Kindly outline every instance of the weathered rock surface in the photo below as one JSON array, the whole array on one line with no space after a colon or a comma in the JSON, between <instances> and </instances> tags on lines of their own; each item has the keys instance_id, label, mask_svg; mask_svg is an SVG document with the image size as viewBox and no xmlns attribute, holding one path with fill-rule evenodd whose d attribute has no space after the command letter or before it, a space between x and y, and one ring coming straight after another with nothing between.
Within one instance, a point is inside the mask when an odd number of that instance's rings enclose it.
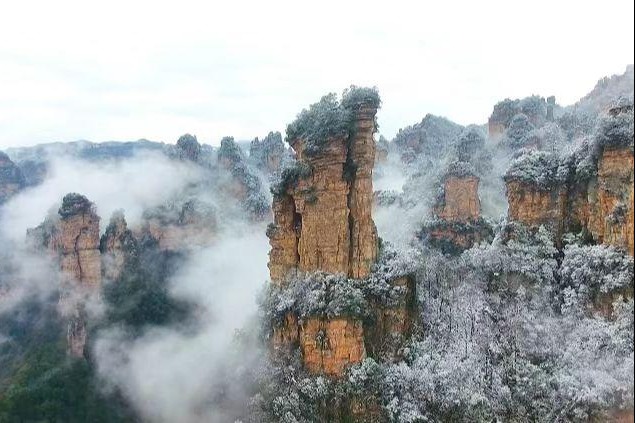
<instances>
[{"instance_id":1,"label":"weathered rock surface","mask_svg":"<svg viewBox=\"0 0 635 423\"><path fill-rule=\"evenodd\" d=\"M307 272L321 270L331 273L342 273L354 278L363 278L369 274L378 252L377 233L371 214L373 201L372 178L375 157L374 124L375 109L362 107L356 113L354 135L350 140L344 136L329 140L320 153L314 156L305 154L304 140L291 140L291 146L296 152L298 161L310 169L311 173L273 199L274 225L270 232L271 251L269 266L273 282L280 282L288 274L297 270Z\"/></svg>"},{"instance_id":2,"label":"weathered rock surface","mask_svg":"<svg viewBox=\"0 0 635 423\"><path fill-rule=\"evenodd\" d=\"M507 196L509 204L508 214L510 220L532 227L544 225L555 231L557 244L564 232L578 232L583 229L589 232L595 242L621 247L633 255L633 151L627 147L618 149L612 148L603 150L599 157L597 175L585 184L563 184L552 186L547 188L525 182L513 180L507 180Z\"/></svg>"},{"instance_id":3,"label":"weathered rock surface","mask_svg":"<svg viewBox=\"0 0 635 423\"><path fill-rule=\"evenodd\" d=\"M419 237L430 245L448 254L456 254L470 248L475 244L482 241L492 235L492 230L481 217L481 208L478 194L479 178L473 174L454 174L450 173L443 179L443 195L433 209L434 219L423 227Z\"/></svg>"},{"instance_id":4,"label":"weathered rock surface","mask_svg":"<svg viewBox=\"0 0 635 423\"><path fill-rule=\"evenodd\" d=\"M63 216L60 221L59 242L57 249L60 254L60 267L67 281L71 283L75 283L85 287L99 289L101 282L101 261L99 247L99 218L90 207L71 215Z\"/></svg>"},{"instance_id":5,"label":"weathered rock surface","mask_svg":"<svg viewBox=\"0 0 635 423\"><path fill-rule=\"evenodd\" d=\"M443 204L437 210L438 217L445 220L455 222L465 222L478 219L480 216L480 202L478 194L479 179L475 176L468 176L464 177L450 176L444 181L444 197Z\"/></svg>"},{"instance_id":6,"label":"weathered rock surface","mask_svg":"<svg viewBox=\"0 0 635 423\"><path fill-rule=\"evenodd\" d=\"M58 259L62 280L59 307L61 314L69 319L67 334L68 350L69 354L75 357L82 357L87 337L85 313L83 309L86 298L100 291L102 278L99 233L99 226L100 218L95 212L93 204L84 196L72 193L65 196L58 211L58 217L48 217L43 224L26 232L31 242L35 247L47 249L49 253L56 255Z\"/></svg>"}]
</instances>

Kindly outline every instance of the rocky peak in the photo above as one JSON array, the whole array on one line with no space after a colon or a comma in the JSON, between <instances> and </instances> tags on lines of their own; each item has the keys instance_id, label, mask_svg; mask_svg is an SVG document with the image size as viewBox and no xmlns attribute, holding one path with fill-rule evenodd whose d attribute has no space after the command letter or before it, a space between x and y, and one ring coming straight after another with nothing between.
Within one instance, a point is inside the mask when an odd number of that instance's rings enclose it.
<instances>
[{"instance_id":1,"label":"rocky peak","mask_svg":"<svg viewBox=\"0 0 635 423\"><path fill-rule=\"evenodd\" d=\"M264 139L260 140L256 138L251 142L249 154L250 161L259 169L264 171L269 174L273 174L279 170L282 164L286 151L280 132L270 132Z\"/></svg>"},{"instance_id":2,"label":"rocky peak","mask_svg":"<svg viewBox=\"0 0 635 423\"><path fill-rule=\"evenodd\" d=\"M285 170L280 181L274 188L274 223L268 232L272 248L269 265L272 279L275 283L282 283L286 276L297 271L308 272L322 270L331 273L342 273L354 278L363 278L369 274L371 266L377 258L377 235L371 214L373 197L372 178L375 156L375 115L380 102L376 90L353 88L344 94L341 105L333 95L327 96L301 113L296 121L288 126L287 139L296 154L297 161L293 167Z\"/></svg>"},{"instance_id":3,"label":"rocky peak","mask_svg":"<svg viewBox=\"0 0 635 423\"><path fill-rule=\"evenodd\" d=\"M7 201L12 196L25 186L25 180L23 175L19 168L15 165L5 153L0 152L0 205Z\"/></svg>"},{"instance_id":4,"label":"rocky peak","mask_svg":"<svg viewBox=\"0 0 635 423\"><path fill-rule=\"evenodd\" d=\"M178 139L176 145L177 150L179 158L188 160L193 162L197 162L201 151L201 146L197 140L196 136L185 134Z\"/></svg>"}]
</instances>

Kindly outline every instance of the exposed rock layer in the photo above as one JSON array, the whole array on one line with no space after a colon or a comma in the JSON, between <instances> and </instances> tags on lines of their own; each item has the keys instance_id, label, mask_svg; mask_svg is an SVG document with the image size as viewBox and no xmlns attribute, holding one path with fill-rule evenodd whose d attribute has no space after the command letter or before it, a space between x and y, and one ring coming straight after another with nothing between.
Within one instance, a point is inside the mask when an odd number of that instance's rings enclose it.
<instances>
[{"instance_id":1,"label":"exposed rock layer","mask_svg":"<svg viewBox=\"0 0 635 423\"><path fill-rule=\"evenodd\" d=\"M546 188L514 180L507 181L507 194L509 205L509 219L533 227L544 225L548 226L556 232L556 241L560 243L562 234L566 232L578 232L582 229L587 231L596 242L621 247L633 255L633 152L629 147L625 148L603 150L599 158L597 176L585 184L562 185Z\"/></svg>"}]
</instances>

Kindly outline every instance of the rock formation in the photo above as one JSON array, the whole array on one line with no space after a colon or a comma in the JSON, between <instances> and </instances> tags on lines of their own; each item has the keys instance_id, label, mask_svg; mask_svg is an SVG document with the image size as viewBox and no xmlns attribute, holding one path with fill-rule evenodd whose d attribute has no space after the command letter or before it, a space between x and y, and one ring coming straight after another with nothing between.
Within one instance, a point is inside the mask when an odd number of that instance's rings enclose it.
<instances>
[{"instance_id":1,"label":"rock formation","mask_svg":"<svg viewBox=\"0 0 635 423\"><path fill-rule=\"evenodd\" d=\"M59 305L62 315L69 319L67 337L69 354L75 357L82 357L87 335L86 328L86 318L84 310L84 303L87 297L100 291L101 285L101 260L99 246L99 224L100 218L95 213L93 204L85 197L78 194L72 193L65 196L58 211L58 217L49 217L38 227L28 231L28 236L34 245L43 248L56 255L58 260L61 274L61 293Z\"/></svg>"},{"instance_id":2,"label":"rock formation","mask_svg":"<svg viewBox=\"0 0 635 423\"><path fill-rule=\"evenodd\" d=\"M157 241L160 249L173 251L190 249L209 245L215 236L217 225L217 219L216 210L208 204L194 199L181 203L171 202L167 204L149 209L144 211L142 224L138 227L133 228L134 238L141 239L145 233Z\"/></svg>"},{"instance_id":3,"label":"rock formation","mask_svg":"<svg viewBox=\"0 0 635 423\"><path fill-rule=\"evenodd\" d=\"M5 153L0 152L0 206L12 196L25 186L25 180L21 171L9 158Z\"/></svg>"},{"instance_id":4,"label":"rock formation","mask_svg":"<svg viewBox=\"0 0 635 423\"><path fill-rule=\"evenodd\" d=\"M551 158L547 152L536 152L522 157L513 164L506 176L507 194L509 205L509 219L533 227L544 225L550 227L556 236L556 243L560 244L562 235L567 232L586 231L595 242L621 247L633 255L633 159L632 108L611 109L588 154L594 163L595 171L589 176L579 176L575 167L567 177L557 170L563 165ZM533 179L532 175L540 175L540 179Z\"/></svg>"},{"instance_id":5,"label":"rock formation","mask_svg":"<svg viewBox=\"0 0 635 423\"><path fill-rule=\"evenodd\" d=\"M260 140L256 138L250 143L249 160L259 169L270 175L279 171L282 165L284 158L287 153L280 132L270 132L264 139Z\"/></svg>"},{"instance_id":6,"label":"rock formation","mask_svg":"<svg viewBox=\"0 0 635 423\"><path fill-rule=\"evenodd\" d=\"M122 211L116 211L111 217L110 222L100 240L100 248L101 254L103 275L105 279L112 281L118 280L121 276L124 270L125 266L130 264L130 262L138 252L138 248L137 241L131 230L128 229L126 220Z\"/></svg>"},{"instance_id":7,"label":"rock formation","mask_svg":"<svg viewBox=\"0 0 635 423\"><path fill-rule=\"evenodd\" d=\"M447 170L441 182L443 186L442 194L438 199L433 211L433 220L426 224L418 236L434 247L438 247L445 253L458 253L470 248L476 243L482 241L492 235L492 230L481 217L481 211L480 200L478 195L479 179L470 163L458 161L451 164Z\"/></svg>"},{"instance_id":8,"label":"rock formation","mask_svg":"<svg viewBox=\"0 0 635 423\"><path fill-rule=\"evenodd\" d=\"M176 150L179 158L183 160L188 160L193 162L197 162L199 158L201 151L201 147L197 140L196 136L185 134L178 139L176 145Z\"/></svg>"},{"instance_id":9,"label":"rock formation","mask_svg":"<svg viewBox=\"0 0 635 423\"><path fill-rule=\"evenodd\" d=\"M272 282L279 289L284 289L293 278L318 271L363 281L370 276L379 253L377 232L371 215L373 199L372 176L375 159L375 115L380 101L375 91L353 88L344 95L341 105L328 96L301 114L288 130L288 140L296 155L297 161L294 166L283 171L280 182L272 188L274 221L267 230L271 246L269 266ZM299 348L302 353L304 367L311 373L340 377L349 365L360 362L367 356L367 346L377 355L387 353L401 344L382 345L392 332L408 333L410 320L404 305L389 307L378 304L372 307L375 313L375 324L367 326L357 317L345 314L332 316L310 315L300 320L295 313L287 313L282 324L274 328L273 344L276 349ZM343 128L323 127L325 115L329 115L333 122L346 122ZM414 286L402 279L389 283L404 284L404 292L414 292ZM332 298L337 287L327 288L326 298Z\"/></svg>"},{"instance_id":10,"label":"rock formation","mask_svg":"<svg viewBox=\"0 0 635 423\"><path fill-rule=\"evenodd\" d=\"M308 272L322 270L331 273L342 273L353 278L367 277L378 253L377 234L371 215L373 197L372 182L372 172L374 165L375 143L373 136L376 108L362 106L356 110L354 135L349 138L346 134L330 139L319 154L307 154L305 141L301 139L289 140L297 155L298 169L306 169L306 174L286 176L299 178L293 186L284 187L275 197L273 202L274 224L270 232L271 251L269 266L273 282L280 282L290 273L297 271Z\"/></svg>"},{"instance_id":11,"label":"rock formation","mask_svg":"<svg viewBox=\"0 0 635 423\"><path fill-rule=\"evenodd\" d=\"M241 204L243 209L249 213L252 218L261 219L268 214L269 208L265 197L262 191L262 181L252 172L242 151L232 137L224 137L218 150L217 155L217 161L220 168L226 172L220 175L220 177L227 180L221 187L231 198L235 199Z\"/></svg>"}]
</instances>

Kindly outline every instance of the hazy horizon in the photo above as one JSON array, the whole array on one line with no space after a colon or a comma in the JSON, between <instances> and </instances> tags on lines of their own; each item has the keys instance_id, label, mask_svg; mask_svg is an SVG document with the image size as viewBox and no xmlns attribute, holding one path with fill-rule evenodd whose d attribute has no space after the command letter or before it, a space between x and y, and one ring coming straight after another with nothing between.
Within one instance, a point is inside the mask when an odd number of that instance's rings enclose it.
<instances>
[{"instance_id":1,"label":"hazy horizon","mask_svg":"<svg viewBox=\"0 0 635 423\"><path fill-rule=\"evenodd\" d=\"M399 128L417 122L427 113L444 116L460 124L484 123L498 100L538 94L544 96L555 95L559 104L570 105L590 91L600 77L623 73L627 65L633 63L633 2L614 0L598 8L592 4L540 1L512 8L502 1L472 3L463 1L429 5L407 2L376 5L358 2L321 4L310 11L289 1L273 6L242 1L217 7L189 0L171 8L144 1L132 5L117 1L100 10L80 2L67 1L38 5L37 15L29 3L15 4L0 20L0 149L52 142L129 140L144 139L172 143L184 132L196 134L200 142L215 145L227 134L241 141L283 130L299 111L327 92L339 92L351 84L378 86L384 105L378 116L381 134L391 139Z\"/></svg>"}]
</instances>

